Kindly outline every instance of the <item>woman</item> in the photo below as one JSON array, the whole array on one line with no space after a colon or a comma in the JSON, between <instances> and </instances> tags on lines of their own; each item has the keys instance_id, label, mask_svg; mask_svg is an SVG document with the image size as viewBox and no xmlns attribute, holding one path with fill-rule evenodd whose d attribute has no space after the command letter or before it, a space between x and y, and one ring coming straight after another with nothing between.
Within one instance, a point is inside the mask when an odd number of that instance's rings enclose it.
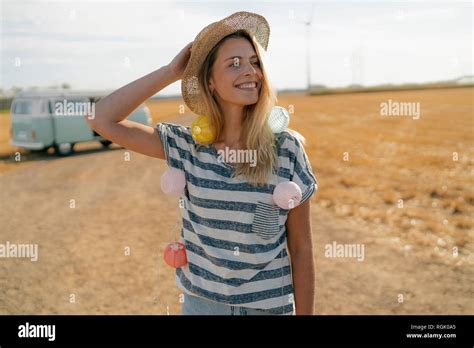
<instances>
[{"instance_id":1,"label":"woman","mask_svg":"<svg viewBox=\"0 0 474 348\"><path fill-rule=\"evenodd\" d=\"M186 178L186 186L183 196L184 200L182 238L186 247L188 264L176 270L177 285L185 292L182 314L216 314L233 315L280 314L312 314L314 303L314 271L310 219L310 197L317 191L317 182L297 133L288 129L274 135L267 121L276 98L268 80L262 59L268 43L270 29L264 17L252 13L238 12L220 21L210 24L167 65L119 89L96 104L96 117L88 119L90 126L105 138L136 152L166 160L169 166L182 170ZM188 127L170 123L160 123L154 128L130 121L125 118L141 103L168 85L181 79L183 100L194 113L208 116L216 137L207 144L197 143ZM302 202L292 209L283 209L273 203L272 194L276 184L293 180L302 190ZM255 151L257 163L223 161L217 151L225 149Z\"/></svg>"}]
</instances>

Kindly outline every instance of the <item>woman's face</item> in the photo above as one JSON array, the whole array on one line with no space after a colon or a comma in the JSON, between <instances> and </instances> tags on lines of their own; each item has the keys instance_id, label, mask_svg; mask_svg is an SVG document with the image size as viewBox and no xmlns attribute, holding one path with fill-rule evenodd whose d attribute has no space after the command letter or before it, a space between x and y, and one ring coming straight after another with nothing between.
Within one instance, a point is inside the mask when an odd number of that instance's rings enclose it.
<instances>
[{"instance_id":1,"label":"woman's face","mask_svg":"<svg viewBox=\"0 0 474 348\"><path fill-rule=\"evenodd\" d=\"M258 100L259 92L261 87L262 73L260 69L260 62L252 44L246 38L231 38L224 41L217 51L216 59L213 66L210 81L210 86L211 92L214 88L214 95L219 105L223 106L228 103L244 106L255 104Z\"/></svg>"}]
</instances>

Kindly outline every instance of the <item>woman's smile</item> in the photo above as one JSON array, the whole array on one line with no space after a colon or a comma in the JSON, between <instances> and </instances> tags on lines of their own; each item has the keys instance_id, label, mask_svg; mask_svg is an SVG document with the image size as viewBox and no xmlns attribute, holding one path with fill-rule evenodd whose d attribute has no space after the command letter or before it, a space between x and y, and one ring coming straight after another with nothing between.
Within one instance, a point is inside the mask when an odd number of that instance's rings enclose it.
<instances>
[{"instance_id":1,"label":"woman's smile","mask_svg":"<svg viewBox=\"0 0 474 348\"><path fill-rule=\"evenodd\" d=\"M248 92L252 92L250 93L257 92L258 92L259 87L260 87L258 83L256 82L245 82L247 83L243 83L235 85L235 89L236 88L245 93Z\"/></svg>"},{"instance_id":2,"label":"woman's smile","mask_svg":"<svg viewBox=\"0 0 474 348\"><path fill-rule=\"evenodd\" d=\"M244 83L236 85L236 86L238 89L247 90L256 90L256 89L258 85L256 82L246 82L248 83Z\"/></svg>"}]
</instances>

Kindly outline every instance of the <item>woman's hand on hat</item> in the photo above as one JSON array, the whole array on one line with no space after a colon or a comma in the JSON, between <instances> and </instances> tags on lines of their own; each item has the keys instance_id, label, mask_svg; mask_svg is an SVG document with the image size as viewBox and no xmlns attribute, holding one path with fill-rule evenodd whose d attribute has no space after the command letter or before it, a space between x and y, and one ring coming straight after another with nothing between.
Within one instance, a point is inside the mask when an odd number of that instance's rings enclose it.
<instances>
[{"instance_id":1,"label":"woman's hand on hat","mask_svg":"<svg viewBox=\"0 0 474 348\"><path fill-rule=\"evenodd\" d=\"M193 42L189 42L178 54L168 65L168 67L175 80L181 80L191 54L192 46Z\"/></svg>"}]
</instances>

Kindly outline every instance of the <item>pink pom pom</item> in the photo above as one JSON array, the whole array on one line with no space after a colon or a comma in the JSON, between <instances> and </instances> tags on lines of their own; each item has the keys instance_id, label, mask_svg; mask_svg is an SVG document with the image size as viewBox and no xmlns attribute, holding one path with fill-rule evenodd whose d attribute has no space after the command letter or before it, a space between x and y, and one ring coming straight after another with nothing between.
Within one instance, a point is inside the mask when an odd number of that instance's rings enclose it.
<instances>
[{"instance_id":1,"label":"pink pom pom","mask_svg":"<svg viewBox=\"0 0 474 348\"><path fill-rule=\"evenodd\" d=\"M186 182L185 177L182 171L175 168L169 168L161 177L161 189L165 194L175 196L179 196L183 193Z\"/></svg>"},{"instance_id":2,"label":"pink pom pom","mask_svg":"<svg viewBox=\"0 0 474 348\"><path fill-rule=\"evenodd\" d=\"M170 267L178 268L182 267L187 264L187 259L186 254L185 245L179 242L172 242L174 243L169 243L166 247L164 251L164 260Z\"/></svg>"},{"instance_id":3,"label":"pink pom pom","mask_svg":"<svg viewBox=\"0 0 474 348\"><path fill-rule=\"evenodd\" d=\"M292 209L300 203L302 197L302 193L300 188L295 182L289 181L285 181L287 182L282 182L277 185L274 190L273 195L273 200L280 208L285 209Z\"/></svg>"}]
</instances>

